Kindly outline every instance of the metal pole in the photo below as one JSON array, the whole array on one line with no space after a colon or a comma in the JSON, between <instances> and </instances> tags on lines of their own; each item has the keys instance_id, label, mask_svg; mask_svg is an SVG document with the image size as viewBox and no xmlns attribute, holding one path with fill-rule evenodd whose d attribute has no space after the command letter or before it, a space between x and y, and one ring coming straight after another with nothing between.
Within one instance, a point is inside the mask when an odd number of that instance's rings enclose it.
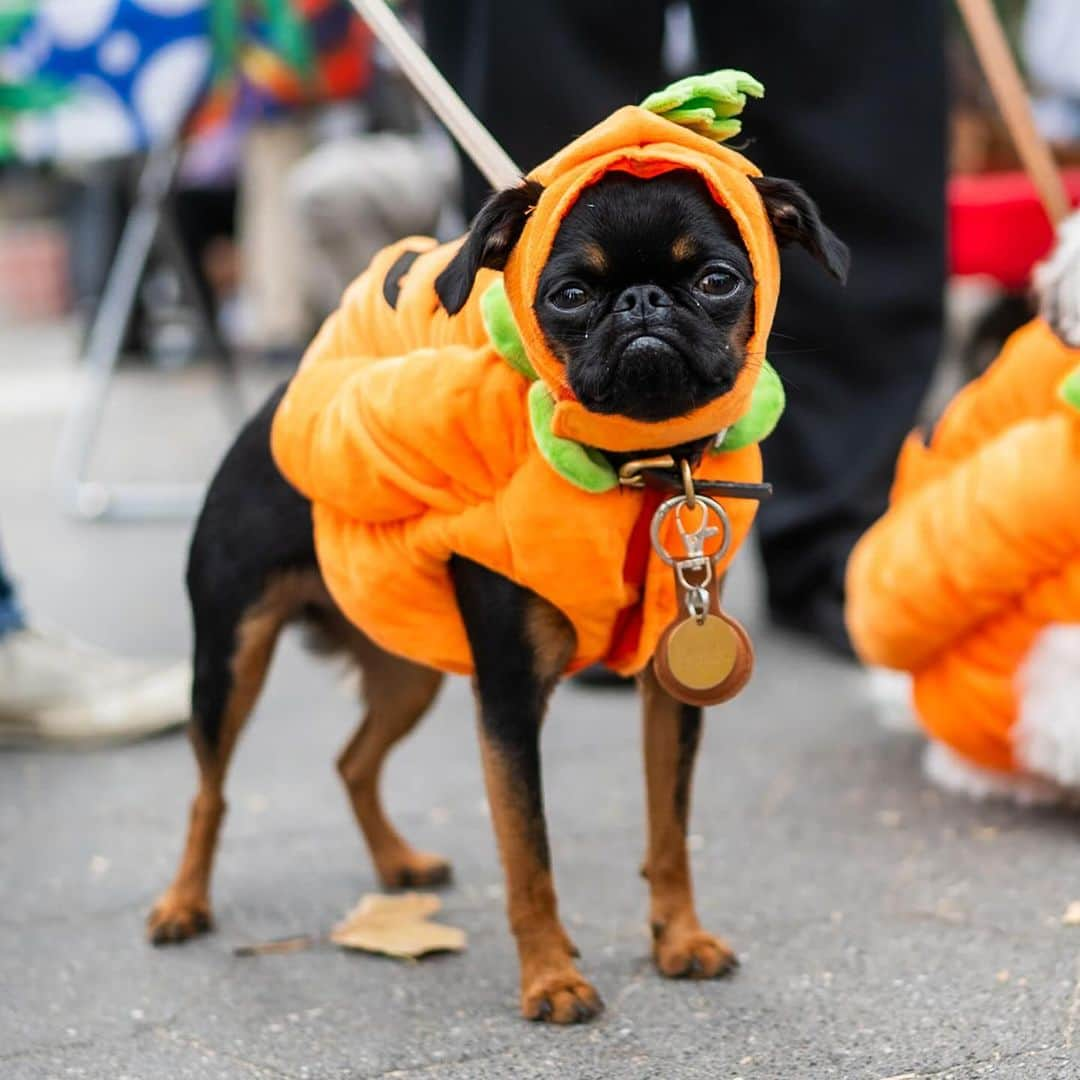
<instances>
[{"instance_id":1,"label":"metal pole","mask_svg":"<svg viewBox=\"0 0 1080 1080\"><path fill-rule=\"evenodd\" d=\"M986 78L1026 171L1035 187L1051 223L1056 226L1069 212L1069 198L1049 147L1036 126L1026 90L1002 27L990 0L956 0Z\"/></svg>"},{"instance_id":2,"label":"metal pole","mask_svg":"<svg viewBox=\"0 0 1080 1080\"><path fill-rule=\"evenodd\" d=\"M396 62L420 95L451 133L492 186L497 189L514 186L521 180L522 172L465 104L383 0L349 0Z\"/></svg>"}]
</instances>

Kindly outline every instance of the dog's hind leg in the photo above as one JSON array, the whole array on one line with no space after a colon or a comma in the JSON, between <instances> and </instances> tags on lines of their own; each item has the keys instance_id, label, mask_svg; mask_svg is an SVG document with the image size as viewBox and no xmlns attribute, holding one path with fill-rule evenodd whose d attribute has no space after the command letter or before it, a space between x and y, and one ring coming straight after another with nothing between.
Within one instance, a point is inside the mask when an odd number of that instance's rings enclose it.
<instances>
[{"instance_id":1,"label":"dog's hind leg","mask_svg":"<svg viewBox=\"0 0 1080 1080\"><path fill-rule=\"evenodd\" d=\"M325 601L325 591L316 571L284 572L264 593L261 599L236 621L224 618L217 611L213 620L197 618L192 702L193 716L189 732L199 771L199 787L192 803L185 846L175 878L150 912L147 922L148 938L155 944L179 942L211 928L209 886L218 834L225 810L224 787L228 767L236 742L259 694L282 626L307 604Z\"/></svg>"},{"instance_id":2,"label":"dog's hind leg","mask_svg":"<svg viewBox=\"0 0 1080 1080\"><path fill-rule=\"evenodd\" d=\"M708 978L723 975L738 964L733 952L724 941L702 930L696 913L686 840L692 775L700 736L702 712L699 707L682 704L670 696L658 683L650 665L639 677L644 713L644 746L648 820L648 847L643 873L649 884L651 903L650 920L655 961L661 973L670 977Z\"/></svg>"},{"instance_id":3,"label":"dog's hind leg","mask_svg":"<svg viewBox=\"0 0 1080 1080\"><path fill-rule=\"evenodd\" d=\"M344 782L358 825L363 833L381 881L387 888L440 885L451 879L450 863L438 856L415 850L396 830L383 811L378 784L384 760L395 743L411 731L433 701L442 682L441 673L388 654L352 630L350 648L361 669L366 710L364 720L337 760L338 770Z\"/></svg>"}]
</instances>

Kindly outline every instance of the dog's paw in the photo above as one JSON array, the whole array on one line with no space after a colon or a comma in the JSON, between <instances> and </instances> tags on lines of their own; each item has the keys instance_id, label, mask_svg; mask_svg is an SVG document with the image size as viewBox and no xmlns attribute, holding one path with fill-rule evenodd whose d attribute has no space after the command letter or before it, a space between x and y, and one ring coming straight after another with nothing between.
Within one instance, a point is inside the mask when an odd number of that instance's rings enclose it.
<instances>
[{"instance_id":1,"label":"dog's paw","mask_svg":"<svg viewBox=\"0 0 1080 1080\"><path fill-rule=\"evenodd\" d=\"M724 976L735 970L739 964L737 957L727 943L721 939L701 929L679 930L669 929L657 933L654 943L654 957L656 965L661 974L670 978L690 978L703 979Z\"/></svg>"},{"instance_id":2,"label":"dog's paw","mask_svg":"<svg viewBox=\"0 0 1080 1080\"><path fill-rule=\"evenodd\" d=\"M194 900L175 896L167 891L157 902L147 918L147 938L153 945L160 945L181 942L199 934L209 931L212 927L212 918L209 905L205 900Z\"/></svg>"},{"instance_id":3,"label":"dog's paw","mask_svg":"<svg viewBox=\"0 0 1080 1080\"><path fill-rule=\"evenodd\" d=\"M523 988L521 996L521 1012L526 1019L561 1024L572 1024L585 1022L594 1018L603 1010L603 1004L598 993L573 967L534 977Z\"/></svg>"},{"instance_id":4,"label":"dog's paw","mask_svg":"<svg viewBox=\"0 0 1080 1080\"><path fill-rule=\"evenodd\" d=\"M380 861L377 867L380 879L386 888L393 889L442 886L450 883L452 879L452 867L448 861L437 855L410 850L395 855L393 858Z\"/></svg>"}]
</instances>

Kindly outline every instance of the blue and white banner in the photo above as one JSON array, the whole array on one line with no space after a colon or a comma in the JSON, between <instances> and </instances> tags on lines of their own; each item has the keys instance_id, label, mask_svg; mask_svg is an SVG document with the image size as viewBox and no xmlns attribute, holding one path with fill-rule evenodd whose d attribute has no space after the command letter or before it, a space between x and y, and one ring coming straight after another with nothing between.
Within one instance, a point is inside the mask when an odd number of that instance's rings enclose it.
<instances>
[{"instance_id":1,"label":"blue and white banner","mask_svg":"<svg viewBox=\"0 0 1080 1080\"><path fill-rule=\"evenodd\" d=\"M11 0L0 0L0 102L15 102L0 115L0 152L25 161L80 162L130 154L171 139L207 86L210 74L211 54L207 0L35 0L23 4L23 14L12 11Z\"/></svg>"}]
</instances>

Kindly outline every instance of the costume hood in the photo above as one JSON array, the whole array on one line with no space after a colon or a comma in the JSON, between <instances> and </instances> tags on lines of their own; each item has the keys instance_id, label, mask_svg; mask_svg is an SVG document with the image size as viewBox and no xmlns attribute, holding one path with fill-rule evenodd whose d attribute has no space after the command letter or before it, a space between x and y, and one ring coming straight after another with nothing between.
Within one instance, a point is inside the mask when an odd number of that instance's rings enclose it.
<instances>
[{"instance_id":1,"label":"costume hood","mask_svg":"<svg viewBox=\"0 0 1080 1080\"><path fill-rule=\"evenodd\" d=\"M762 174L744 156L644 107L629 106L619 110L527 175L545 188L506 265L503 277L506 295L529 360L555 403L550 431L556 436L608 451L661 449L709 436L728 428L747 412L762 363L778 297L780 277L777 245L763 201L749 178ZM585 190L610 172L625 172L646 179L675 170L691 170L703 179L716 200L733 218L750 258L756 284L753 331L747 349L749 358L729 393L686 415L653 423L588 411L576 398L567 382L564 364L552 353L533 312L538 284L561 223Z\"/></svg>"}]
</instances>

